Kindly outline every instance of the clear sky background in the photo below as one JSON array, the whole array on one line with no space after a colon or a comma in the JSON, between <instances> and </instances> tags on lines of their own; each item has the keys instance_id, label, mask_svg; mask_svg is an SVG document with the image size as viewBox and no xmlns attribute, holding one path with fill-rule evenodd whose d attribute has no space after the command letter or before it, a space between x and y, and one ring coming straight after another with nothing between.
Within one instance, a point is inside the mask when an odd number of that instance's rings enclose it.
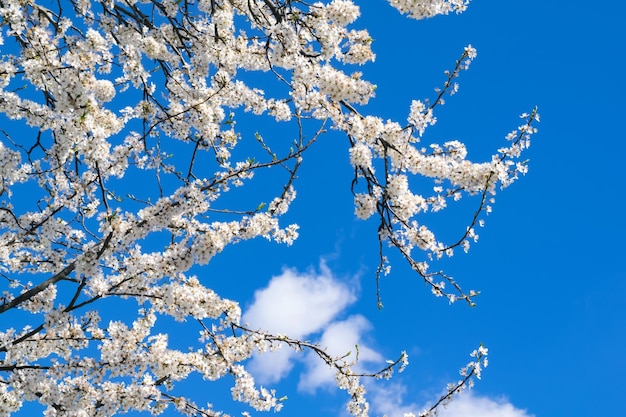
<instances>
[{"instance_id":1,"label":"clear sky background","mask_svg":"<svg viewBox=\"0 0 626 417\"><path fill-rule=\"evenodd\" d=\"M381 386L368 386L374 415L396 416L409 409L417 411L438 396L447 382L456 381L458 368L467 362L469 352L482 342L490 349L490 365L471 394L452 404L445 417L624 416L626 357L626 288L623 239L626 234L622 194L626 178L624 118L626 89L622 80L626 59L626 3L613 0L596 7L588 2L474 0L466 13L419 21L405 19L383 1L361 1L363 27L367 26L374 40L377 62L364 68L364 77L378 84L377 95L368 110L396 120L405 120L411 100L431 96L467 43L477 48L478 58L460 78L460 92L437 111L438 124L426 132L425 143L457 139L467 144L471 158L484 158L503 143L504 135L521 123L517 116L538 106L542 121L529 152L530 174L500 194L478 242L467 254L458 254L444 265L465 287L482 290L476 309L432 297L424 285L399 261L382 284L384 310L377 312L373 276L377 262L376 223L355 220L349 190L351 177L345 139L333 134L323 138L306 158L297 185L299 195L289 216L301 225L301 237L292 248L269 246L262 242L247 243L226 251L212 263L217 275L230 277L218 284L225 294L241 300L249 322L267 327L276 322L279 330L328 344L338 352L348 350L358 340L363 360L395 359L401 350L409 352L410 367ZM258 379L289 395L283 416L340 416L345 394L326 389L327 378L305 358L280 354L255 360L252 366ZM441 228L466 221L472 213L467 206L431 218Z\"/></svg>"},{"instance_id":2,"label":"clear sky background","mask_svg":"<svg viewBox=\"0 0 626 417\"><path fill-rule=\"evenodd\" d=\"M471 159L483 160L505 143L504 136L522 123L518 116L538 106L542 121L528 153L530 173L497 196L493 211L468 255L460 252L442 265L465 287L480 290L476 309L434 298L427 287L396 257L391 274L381 282L384 310L377 311L374 275L378 259L375 221L359 221L353 214L347 139L337 134L326 134L307 154L295 185L299 195L284 221L299 223L301 236L292 247L275 246L259 239L228 248L211 262L199 277L223 296L240 301L249 324L321 343L339 355L358 343L364 368L373 370L407 350L410 367L387 382L367 385L373 415L401 416L403 412L418 412L438 398L446 384L458 380L458 369L469 361L469 353L482 342L489 348L490 364L474 389L441 414L445 417L623 417L626 394L626 272L623 240L626 235L622 194L626 179L626 136L624 128L626 88L622 79L626 65L626 1L608 0L597 6L582 0L563 2L547 0L473 0L467 12L423 21L408 20L382 0L361 0L362 17L353 27L367 27L373 37L376 62L363 67L364 77L378 85L377 96L366 111L399 121L406 120L411 100L432 97L467 44L475 46L479 56L459 79L460 91L437 111L438 124L427 130L424 143L457 140L466 143ZM258 381L289 397L281 416L344 416L346 394L333 389L330 377L311 356L284 351L255 358L249 364ZM192 379L186 390L199 403L210 401L218 408L230 406L227 384L198 384ZM475 205L464 203L427 220L444 233L454 225L462 227L470 220Z\"/></svg>"}]
</instances>

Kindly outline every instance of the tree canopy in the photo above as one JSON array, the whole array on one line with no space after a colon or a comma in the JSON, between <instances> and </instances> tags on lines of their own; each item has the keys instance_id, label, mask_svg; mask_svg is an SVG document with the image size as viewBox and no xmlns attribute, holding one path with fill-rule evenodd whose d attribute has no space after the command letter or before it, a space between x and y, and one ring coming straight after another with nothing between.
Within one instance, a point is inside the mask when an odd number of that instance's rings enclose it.
<instances>
[{"instance_id":1,"label":"tree canopy","mask_svg":"<svg viewBox=\"0 0 626 417\"><path fill-rule=\"evenodd\" d=\"M298 173L309 151L329 129L343 134L353 174L351 181L357 218L376 219L373 244L379 247L374 284L391 269L387 254L395 250L436 295L473 305L477 291L467 290L446 273L430 266L438 259L469 248L497 190L508 186L528 169L521 154L529 145L539 115L533 109L487 162L469 161L465 145L457 140L438 144L424 143L425 130L436 123L435 110L460 88L455 80L477 55L468 44L431 100L415 100L397 122L367 113L376 88L358 69L375 58L371 36L359 24L359 7L350 0L311 3L297 0L111 0L0 1L0 114L0 271L3 293L0 302L0 416L18 412L26 402L40 402L47 416L109 416L134 410L158 414L170 406L187 415L218 416L223 411L197 404L176 389L179 382L196 373L209 382L230 377L232 398L258 411L279 410L285 402L274 390L257 386L245 363L253 354L281 348L312 351L335 372L338 387L347 392L348 410L357 417L369 414L362 378L386 378L409 363L404 352L374 373L360 370L353 356L332 356L321 345L246 325L237 301L219 296L197 270L230 245L258 237L289 246L298 236L298 226L280 221L296 197ZM451 242L443 242L419 217L426 212L445 212L449 202L471 195L477 203L470 222ZM390 5L414 20L466 10L467 0L389 0ZM467 386L486 364L487 349L480 345L456 382L424 416ZM185 340L188 350L173 347L159 321L166 316L194 326L197 333ZM120 320L102 320L101 305L112 300L133 311ZM276 129L260 134L249 126L274 122ZM257 178L272 167L271 186L259 185ZM430 187L418 188L415 178L428 181Z\"/></svg>"}]
</instances>

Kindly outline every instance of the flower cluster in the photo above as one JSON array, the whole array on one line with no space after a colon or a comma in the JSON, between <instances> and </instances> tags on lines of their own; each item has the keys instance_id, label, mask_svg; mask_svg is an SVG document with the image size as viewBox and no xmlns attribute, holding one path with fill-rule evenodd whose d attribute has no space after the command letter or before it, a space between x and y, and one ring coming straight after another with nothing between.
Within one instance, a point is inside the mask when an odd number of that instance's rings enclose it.
<instances>
[{"instance_id":1,"label":"flower cluster","mask_svg":"<svg viewBox=\"0 0 626 417\"><path fill-rule=\"evenodd\" d=\"M453 12L460 13L466 10L470 0L388 0L391 5L402 13L407 14L412 18L417 19L429 18L437 15L446 14Z\"/></svg>"},{"instance_id":2,"label":"flower cluster","mask_svg":"<svg viewBox=\"0 0 626 417\"><path fill-rule=\"evenodd\" d=\"M477 52L470 44L464 50L452 71L446 71L446 80L442 89L436 89L437 97L433 102L415 100L411 103L406 127L394 121L384 122L375 116L363 115L350 104L343 103L344 111L335 117L336 127L346 133L350 139L350 160L355 172L352 184L357 218L367 219L378 213L379 221L380 260L378 271L388 273L389 267L383 254L383 241L396 248L431 288L434 295L447 297L451 303L461 298L474 306L471 298L479 293L473 290L466 292L450 277L440 272L430 274L427 262L414 260L414 249L425 252L429 260L453 255L457 246L468 252L471 242L477 242L476 225L484 226L483 214L489 214L496 189L507 187L528 170L525 162L518 161L523 151L529 147L531 134L537 133L533 123L540 121L536 109L530 114L522 114L525 124L506 136L511 146L501 148L487 162L472 162L467 157L468 153L464 144L455 140L423 147L425 130L436 123L435 109L444 104L444 95L457 93L459 86L455 80L462 70L467 70ZM426 212L439 212L447 208L450 202L460 200L465 195L481 197L474 217L458 239L450 243L441 242L430 227L415 218ZM432 193L417 193L412 183L415 177L429 178L433 180ZM443 279L435 282L435 276Z\"/></svg>"}]
</instances>

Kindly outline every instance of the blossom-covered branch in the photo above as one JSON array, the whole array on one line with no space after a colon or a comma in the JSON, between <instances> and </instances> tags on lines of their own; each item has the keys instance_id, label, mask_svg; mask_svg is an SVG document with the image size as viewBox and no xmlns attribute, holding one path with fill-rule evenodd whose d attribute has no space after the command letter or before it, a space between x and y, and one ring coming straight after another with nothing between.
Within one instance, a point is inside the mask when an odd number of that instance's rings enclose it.
<instances>
[{"instance_id":1,"label":"blossom-covered branch","mask_svg":"<svg viewBox=\"0 0 626 417\"><path fill-rule=\"evenodd\" d=\"M386 378L407 364L406 353L377 372L362 372L355 357L334 357L318 344L245 327L238 302L217 295L201 269L228 246L259 237L290 246L298 236L298 224L284 225L282 219L296 197L297 178L311 148L329 128L348 137L347 154L354 169L352 184L356 215L363 220L377 215L380 258L376 280L389 271L385 245L393 246L436 294L473 303L474 290L467 292L443 271L430 272L428 263L477 238L474 228L490 208L490 197L527 170L521 156L535 130L536 110L524 116L524 124L508 136L509 143L486 162L469 161L465 146L457 140L421 148L426 129L436 122L435 111L459 87L455 80L477 54L468 45L432 102L414 100L404 124L366 114L375 88L355 66L373 61L372 40L366 29L357 29L360 8L350 0L311 3L298 0L74 0L51 2L0 0L0 118L0 277L2 281L0 347L0 416L18 412L25 402L40 402L48 415L110 416L134 410L158 414L171 405L184 414L218 416L221 410L199 405L176 391L177 383L195 373L210 381L232 378L232 399L260 411L279 410L284 402L274 390L257 386L245 363L254 354L283 346L312 352L335 372L338 387L349 392L349 411L356 416L369 415L361 378ZM459 239L445 245L418 217L427 211L440 211L463 195L475 195L481 201ZM390 5L416 20L466 10L466 0L389 0ZM183 341L190 349L174 348L159 322L169 318L188 326L201 337ZM468 377L448 393L455 393L479 372L484 349L467 372ZM412 179L419 176L433 183L432 189L419 190ZM123 306L123 318L105 312L107 303Z\"/></svg>"}]
</instances>

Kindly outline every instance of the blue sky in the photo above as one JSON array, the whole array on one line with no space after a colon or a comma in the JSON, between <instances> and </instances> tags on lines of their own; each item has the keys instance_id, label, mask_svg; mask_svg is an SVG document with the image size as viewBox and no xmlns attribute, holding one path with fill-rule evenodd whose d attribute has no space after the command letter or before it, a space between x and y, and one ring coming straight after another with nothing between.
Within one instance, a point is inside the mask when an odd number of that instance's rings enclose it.
<instances>
[{"instance_id":1,"label":"blue sky","mask_svg":"<svg viewBox=\"0 0 626 417\"><path fill-rule=\"evenodd\" d=\"M538 105L542 123L529 151L530 173L498 196L493 211L468 254L457 254L443 265L465 287L482 291L475 309L436 298L400 259L396 259L391 274L380 283L385 309L376 309L374 273L377 265L376 221L359 221L353 214L347 139L330 132L308 152L296 183L298 197L284 220L299 223L301 237L291 248L260 241L245 242L227 249L213 260L201 278L222 295L239 301L250 324L321 342L339 354L359 344L364 367L373 368L407 350L411 366L387 383L368 385L373 414L394 417L405 411L417 411L437 398L447 383L458 380L457 370L470 360L468 354L482 342L489 348L490 364L473 391L444 411L443 417L623 416L626 333L626 279L622 241L626 233L621 194L626 178L624 121L626 89L620 78L626 63L626 3L613 0L596 7L584 2L473 0L467 12L423 21L406 20L382 0L360 1L363 15L354 27L367 27L374 40L375 63L363 67L364 77L378 85L377 96L368 107L368 113L405 121L411 100L431 97L467 44L478 49L478 57L460 78L460 92L437 111L438 124L427 130L424 142L441 143L455 138L467 144L470 158L484 159L504 143L504 136L521 123L518 115ZM308 356L279 353L255 358L250 364L256 378L289 397L282 416L343 416L345 394L329 388L327 375ZM471 216L473 206L465 204L430 218L437 229L464 224ZM217 393L226 391L192 381L186 389L199 403L208 400L219 406L231 403Z\"/></svg>"},{"instance_id":2,"label":"blue sky","mask_svg":"<svg viewBox=\"0 0 626 417\"><path fill-rule=\"evenodd\" d=\"M297 293L278 286L297 276L332 278L339 287L352 291L332 318L308 338L324 338L324 330L350 322L362 345L371 348L370 357L392 358L406 348L412 365L381 388L371 388L373 410L391 415L412 405L419 407L436 397L445 383L457 379L456 370L468 360L467 354L482 341L490 350L490 365L471 395L453 405L445 416L623 416L626 331L625 277L622 238L626 233L620 194L626 175L623 170L625 89L620 77L626 62L625 3L613 1L598 7L582 1L571 2L474 0L465 14L418 21L404 19L382 1L362 2L363 23L373 36L377 62L364 68L365 77L378 84L377 97L368 109L390 118L403 120L412 99L428 97L443 80L443 71L451 67L465 45L472 43L479 53L470 70L460 76L461 91L436 113L440 122L426 133L425 141L461 140L467 144L471 157L482 158L501 144L504 136L519 123L518 115L538 105L542 119L529 153L530 173L498 196L493 211L468 255L456 255L445 266L463 285L483 291L474 310L433 298L423 284L400 262L382 284L384 310L376 311L373 275L376 265L375 223L354 219L349 192L350 173L344 139L332 135L321 141L305 161L297 186L299 193L291 213L301 226L301 238L290 248L246 244L214 261L232 277L252 276L254 282L244 295L243 308L257 308L266 296L281 316L290 311L288 305L277 305L272 290L297 297ZM291 359L295 365L276 386L292 393L282 415L302 415L302 407L316 406L315 415L337 415L343 397L322 387L312 389L314 370L308 369L306 360ZM432 218L434 222L463 221L470 211L456 210L451 217ZM254 250L253 263L232 264L234 257L247 257ZM267 288L253 298L253 288ZM243 295L239 284L231 296ZM323 170L316 163L325 158Z\"/></svg>"}]
</instances>

